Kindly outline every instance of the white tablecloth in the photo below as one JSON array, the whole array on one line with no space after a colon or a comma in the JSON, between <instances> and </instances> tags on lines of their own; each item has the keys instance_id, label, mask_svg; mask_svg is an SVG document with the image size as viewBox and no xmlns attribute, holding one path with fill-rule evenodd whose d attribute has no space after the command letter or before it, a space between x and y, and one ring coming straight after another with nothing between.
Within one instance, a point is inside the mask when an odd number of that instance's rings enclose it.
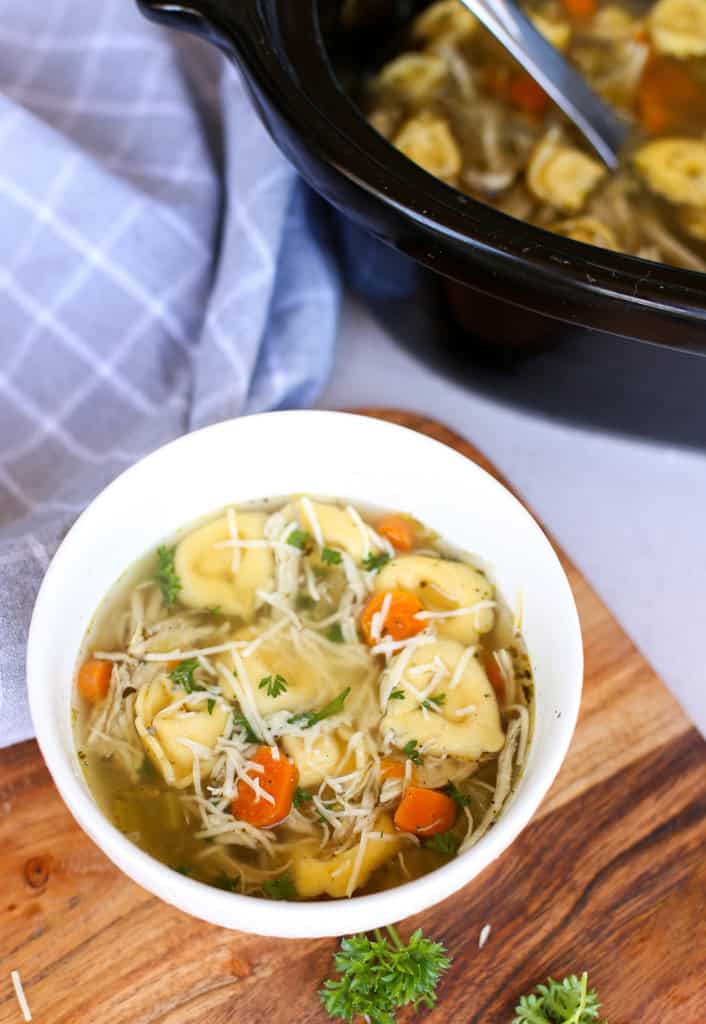
<instances>
[{"instance_id":1,"label":"white tablecloth","mask_svg":"<svg viewBox=\"0 0 706 1024\"><path fill-rule=\"evenodd\" d=\"M579 567L700 728L706 734L706 678L704 638L706 620L706 451L621 436L566 424L509 405L452 383L402 350L355 301L348 300L333 377L318 405L325 408L349 408L366 404L398 407L432 415L477 444L498 466Z\"/></svg>"}]
</instances>

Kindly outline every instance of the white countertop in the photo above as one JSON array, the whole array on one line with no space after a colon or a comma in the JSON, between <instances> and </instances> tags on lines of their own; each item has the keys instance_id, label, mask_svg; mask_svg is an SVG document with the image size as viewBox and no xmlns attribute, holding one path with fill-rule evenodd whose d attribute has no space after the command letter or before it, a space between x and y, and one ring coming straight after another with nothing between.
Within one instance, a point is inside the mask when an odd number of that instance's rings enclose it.
<instances>
[{"instance_id":1,"label":"white countertop","mask_svg":"<svg viewBox=\"0 0 706 1024\"><path fill-rule=\"evenodd\" d=\"M706 734L706 675L704 653L706 622L706 437L702 448L631 438L557 420L492 397L491 391L461 387L401 349L358 302L348 299L344 312L339 347L331 383L318 404L326 408L349 408L365 405L385 405L427 414L445 423L481 448L511 482L589 580L701 729ZM529 385L546 364L541 358L523 369ZM706 372L706 359L700 361L696 373ZM631 360L636 346L623 346Z\"/></svg>"}]
</instances>

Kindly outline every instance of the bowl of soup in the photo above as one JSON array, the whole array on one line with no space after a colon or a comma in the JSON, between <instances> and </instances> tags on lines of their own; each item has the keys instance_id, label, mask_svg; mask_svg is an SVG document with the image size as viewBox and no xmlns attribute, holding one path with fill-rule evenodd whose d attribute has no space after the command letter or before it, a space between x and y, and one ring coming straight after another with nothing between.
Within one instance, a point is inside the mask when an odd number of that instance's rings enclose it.
<instances>
[{"instance_id":1,"label":"bowl of soup","mask_svg":"<svg viewBox=\"0 0 706 1024\"><path fill-rule=\"evenodd\" d=\"M504 344L527 340L529 312L533 315L532 336L567 336L575 325L703 354L706 344L704 208L706 179L702 0L658 0L641 6L626 0L528 0L524 5L538 27L632 123L633 131L618 171L609 174L566 121L460 4L439 0L250 0L138 0L147 17L215 41L242 69L257 111L284 154L316 190L370 236L370 252L382 241L440 276L453 295L451 306L468 333ZM364 248L353 256L358 269L372 263ZM395 273L383 264L368 283Z\"/></svg>"},{"instance_id":2,"label":"bowl of soup","mask_svg":"<svg viewBox=\"0 0 706 1024\"><path fill-rule=\"evenodd\" d=\"M185 911L225 927L290 937L344 934L390 923L442 900L472 879L505 849L530 819L559 769L574 729L582 683L582 641L571 590L552 547L529 513L503 486L464 456L424 436L389 423L341 413L284 411L225 422L175 440L130 468L95 499L68 533L49 567L35 606L28 644L28 684L32 716L40 747L61 795L82 827L117 866L143 887Z\"/></svg>"}]
</instances>

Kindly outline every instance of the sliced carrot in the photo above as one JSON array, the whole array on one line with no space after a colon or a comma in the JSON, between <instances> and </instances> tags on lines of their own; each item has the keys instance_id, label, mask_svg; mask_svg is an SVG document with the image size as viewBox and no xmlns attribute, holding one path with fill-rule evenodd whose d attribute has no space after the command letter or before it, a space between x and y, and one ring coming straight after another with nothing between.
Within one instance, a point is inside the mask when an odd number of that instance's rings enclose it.
<instances>
[{"instance_id":1,"label":"sliced carrot","mask_svg":"<svg viewBox=\"0 0 706 1024\"><path fill-rule=\"evenodd\" d=\"M562 5L569 16L577 19L586 20L591 18L596 14L597 6L596 0L562 0Z\"/></svg>"},{"instance_id":2,"label":"sliced carrot","mask_svg":"<svg viewBox=\"0 0 706 1024\"><path fill-rule=\"evenodd\" d=\"M505 693L505 679L501 668L497 660L491 651L485 651L482 660L485 672L499 699L504 701Z\"/></svg>"},{"instance_id":3,"label":"sliced carrot","mask_svg":"<svg viewBox=\"0 0 706 1024\"><path fill-rule=\"evenodd\" d=\"M414 545L416 531L411 521L400 515L391 514L382 518L377 524L377 529L380 534L388 539L395 549L401 551L410 551Z\"/></svg>"},{"instance_id":4,"label":"sliced carrot","mask_svg":"<svg viewBox=\"0 0 706 1024\"><path fill-rule=\"evenodd\" d=\"M371 646L378 642L372 635L372 622L374 614L380 611L387 594L392 595L381 633L395 640L403 640L414 636L425 628L427 622L414 616L425 608L415 595L408 591L400 590L379 592L372 596L365 605L361 614L360 624L366 643Z\"/></svg>"},{"instance_id":5,"label":"sliced carrot","mask_svg":"<svg viewBox=\"0 0 706 1024\"><path fill-rule=\"evenodd\" d=\"M180 663L180 659L174 659L176 660L171 660L166 663L166 671L169 675Z\"/></svg>"},{"instance_id":6,"label":"sliced carrot","mask_svg":"<svg viewBox=\"0 0 706 1024\"><path fill-rule=\"evenodd\" d=\"M699 108L706 111L706 104L694 79L681 65L679 61L669 58L657 57L649 61L641 77L638 92L637 104L641 124L646 131L656 135L687 126L693 117L699 117Z\"/></svg>"},{"instance_id":7,"label":"sliced carrot","mask_svg":"<svg viewBox=\"0 0 706 1024\"><path fill-rule=\"evenodd\" d=\"M549 97L535 80L527 72L521 72L511 78L508 90L508 97L512 105L528 114L535 115L543 114L549 104Z\"/></svg>"},{"instance_id":8,"label":"sliced carrot","mask_svg":"<svg viewBox=\"0 0 706 1024\"><path fill-rule=\"evenodd\" d=\"M105 698L109 689L112 670L112 662L96 659L90 659L81 666L78 676L78 691L83 698L91 703L97 704Z\"/></svg>"},{"instance_id":9,"label":"sliced carrot","mask_svg":"<svg viewBox=\"0 0 706 1024\"><path fill-rule=\"evenodd\" d=\"M424 837L448 831L455 823L458 810L456 802L446 794L437 790L413 786L408 788L394 815L394 823L399 830L416 834Z\"/></svg>"},{"instance_id":10,"label":"sliced carrot","mask_svg":"<svg viewBox=\"0 0 706 1024\"><path fill-rule=\"evenodd\" d=\"M249 773L250 777L258 782L260 788L273 799L269 800L242 780L238 781L237 794L231 805L232 814L237 819L261 828L271 827L279 823L289 814L297 781L297 771L295 765L280 752L274 753L278 749L264 745L259 747L251 760L265 769L260 772L252 768Z\"/></svg>"},{"instance_id":11,"label":"sliced carrot","mask_svg":"<svg viewBox=\"0 0 706 1024\"><path fill-rule=\"evenodd\" d=\"M383 782L389 779L402 779L405 775L405 766L402 762L389 758L382 758L380 762L380 777Z\"/></svg>"}]
</instances>

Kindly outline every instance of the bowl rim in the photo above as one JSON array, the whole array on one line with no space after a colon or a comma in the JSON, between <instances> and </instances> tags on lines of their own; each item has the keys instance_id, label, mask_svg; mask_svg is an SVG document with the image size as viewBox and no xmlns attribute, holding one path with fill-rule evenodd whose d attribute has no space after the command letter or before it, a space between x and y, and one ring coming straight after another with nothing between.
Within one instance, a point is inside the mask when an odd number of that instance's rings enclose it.
<instances>
[{"instance_id":1,"label":"bowl rim","mask_svg":"<svg viewBox=\"0 0 706 1024\"><path fill-rule=\"evenodd\" d=\"M264 413L223 421L177 438L129 466L92 500L65 536L50 563L35 602L27 643L27 678L30 710L38 744L60 795L79 825L125 874L148 891L188 913L212 923L264 935L292 938L309 938L357 932L388 924L434 905L468 883L510 845L532 817L559 770L571 740L579 710L583 676L583 649L579 620L571 589L553 547L524 505L499 481L468 457L429 436L391 422L349 413L315 410ZM432 458L440 450L457 458L459 471L475 473L517 507L550 563L559 570L573 662L573 679L567 681L568 691L556 742L544 755L536 778L520 787L523 799L511 803L475 847L429 874L379 893L335 901L279 902L225 892L180 874L138 848L107 820L76 772L77 759L72 741L68 750L62 740L62 729L46 711L45 674L42 670L45 644L51 636L52 611L86 531L94 530L94 522L136 475L163 459L168 452L243 430L256 433L260 422L274 418L282 423L309 420L319 429L336 429L335 424L355 422L351 429L413 436L423 458Z\"/></svg>"}]
</instances>

